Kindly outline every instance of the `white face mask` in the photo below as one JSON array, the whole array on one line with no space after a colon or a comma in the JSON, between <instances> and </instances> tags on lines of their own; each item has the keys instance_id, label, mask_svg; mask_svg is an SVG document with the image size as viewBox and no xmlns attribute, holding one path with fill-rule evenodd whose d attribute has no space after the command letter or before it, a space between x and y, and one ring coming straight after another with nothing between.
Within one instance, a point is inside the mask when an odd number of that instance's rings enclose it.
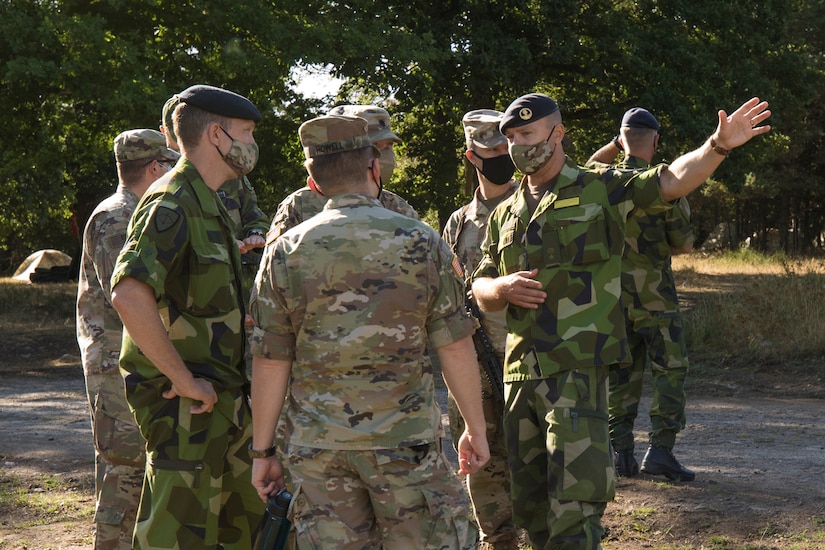
<instances>
[{"instance_id":1,"label":"white face mask","mask_svg":"<svg viewBox=\"0 0 825 550\"><path fill-rule=\"evenodd\" d=\"M216 148L221 155L222 159L241 177L251 172L254 168L257 162L259 154L259 149L256 143L244 143L234 139L222 126L221 129L232 141L232 145L229 151L224 155L216 145Z\"/></svg>"}]
</instances>

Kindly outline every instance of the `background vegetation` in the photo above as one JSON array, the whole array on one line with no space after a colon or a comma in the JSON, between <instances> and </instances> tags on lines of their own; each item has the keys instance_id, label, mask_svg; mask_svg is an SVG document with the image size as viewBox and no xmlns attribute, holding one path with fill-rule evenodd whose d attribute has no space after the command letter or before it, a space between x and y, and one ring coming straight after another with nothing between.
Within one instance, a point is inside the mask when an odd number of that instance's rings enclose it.
<instances>
[{"instance_id":1,"label":"background vegetation","mask_svg":"<svg viewBox=\"0 0 825 550\"><path fill-rule=\"evenodd\" d=\"M460 122L463 112L480 107L504 108L523 92L542 91L559 100L573 148L568 152L580 163L614 135L623 110L640 104L658 115L664 129L659 159L668 161L700 144L715 127L717 109L731 110L753 95L770 101L774 131L732 154L715 176L716 180L691 197L700 239L725 220L743 237L755 234L763 246L769 229L777 229L779 246L791 253L819 248L825 219L823 132L825 125L825 5L819 0L595 0L580 2L565 0L330 1L326 0L0 0L0 162L0 273L9 272L34 249L57 248L74 255L78 246L72 224L81 230L93 206L112 191L116 177L111 148L114 136L128 128L158 126L162 104L170 95L198 82L221 86L249 96L266 115L256 133L263 154L252 176L263 210L272 215L276 204L304 181L297 130L301 122L344 102L381 104L392 113L394 128L404 139L399 169L388 187L402 194L435 226L466 200ZM294 92L294 67L326 66L346 82L336 96L312 99Z\"/></svg>"}]
</instances>

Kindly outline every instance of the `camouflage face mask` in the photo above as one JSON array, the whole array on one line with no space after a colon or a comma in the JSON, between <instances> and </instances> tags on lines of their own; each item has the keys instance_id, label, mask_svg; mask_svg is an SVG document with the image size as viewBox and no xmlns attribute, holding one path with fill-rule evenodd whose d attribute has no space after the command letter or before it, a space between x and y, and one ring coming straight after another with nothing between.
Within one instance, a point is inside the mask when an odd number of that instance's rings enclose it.
<instances>
[{"instance_id":1,"label":"camouflage face mask","mask_svg":"<svg viewBox=\"0 0 825 550\"><path fill-rule=\"evenodd\" d=\"M510 145L509 150L510 155L516 167L524 174L529 175L536 172L549 162L553 155L555 150L549 143L550 138L556 126L554 125L547 139L535 144L521 145Z\"/></svg>"},{"instance_id":2,"label":"camouflage face mask","mask_svg":"<svg viewBox=\"0 0 825 550\"><path fill-rule=\"evenodd\" d=\"M243 143L234 139L222 126L221 129L232 141L232 145L229 151L225 155L221 153L220 148L216 147L224 161L237 173L238 177L242 177L253 170L257 162L259 153L259 149L256 143Z\"/></svg>"}]
</instances>

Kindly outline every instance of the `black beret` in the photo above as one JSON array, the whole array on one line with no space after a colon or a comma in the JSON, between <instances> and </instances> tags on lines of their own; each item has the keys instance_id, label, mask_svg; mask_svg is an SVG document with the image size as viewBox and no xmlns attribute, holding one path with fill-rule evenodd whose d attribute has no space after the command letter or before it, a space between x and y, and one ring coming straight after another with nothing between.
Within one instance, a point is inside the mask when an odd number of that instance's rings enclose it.
<instances>
[{"instance_id":1,"label":"black beret","mask_svg":"<svg viewBox=\"0 0 825 550\"><path fill-rule=\"evenodd\" d=\"M650 112L643 108L639 107L635 107L625 111L621 124L622 127L639 128L646 128L658 131L659 129L659 124L657 120Z\"/></svg>"},{"instance_id":2,"label":"black beret","mask_svg":"<svg viewBox=\"0 0 825 550\"><path fill-rule=\"evenodd\" d=\"M553 99L543 94L531 93L520 97L511 103L505 112L499 126L500 131L503 133L507 128L525 125L545 117L559 110L559 107Z\"/></svg>"},{"instance_id":3,"label":"black beret","mask_svg":"<svg viewBox=\"0 0 825 550\"><path fill-rule=\"evenodd\" d=\"M181 103L192 105L208 112L229 118L251 120L257 122L263 117L256 107L246 98L233 92L217 87L206 85L193 85L177 95Z\"/></svg>"}]
</instances>

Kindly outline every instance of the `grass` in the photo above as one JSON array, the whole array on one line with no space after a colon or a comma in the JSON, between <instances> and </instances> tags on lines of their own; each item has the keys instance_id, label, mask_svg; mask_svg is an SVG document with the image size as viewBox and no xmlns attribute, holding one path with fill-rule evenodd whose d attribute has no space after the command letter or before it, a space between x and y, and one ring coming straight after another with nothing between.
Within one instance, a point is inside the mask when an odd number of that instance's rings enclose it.
<instances>
[{"instance_id":1,"label":"grass","mask_svg":"<svg viewBox=\"0 0 825 550\"><path fill-rule=\"evenodd\" d=\"M62 478L54 475L41 475L34 478L25 479L19 476L7 475L0 469L0 516L21 516L15 523L16 527L22 529L34 526L60 522L92 519L94 512L94 505L79 487L72 485Z\"/></svg>"}]
</instances>

